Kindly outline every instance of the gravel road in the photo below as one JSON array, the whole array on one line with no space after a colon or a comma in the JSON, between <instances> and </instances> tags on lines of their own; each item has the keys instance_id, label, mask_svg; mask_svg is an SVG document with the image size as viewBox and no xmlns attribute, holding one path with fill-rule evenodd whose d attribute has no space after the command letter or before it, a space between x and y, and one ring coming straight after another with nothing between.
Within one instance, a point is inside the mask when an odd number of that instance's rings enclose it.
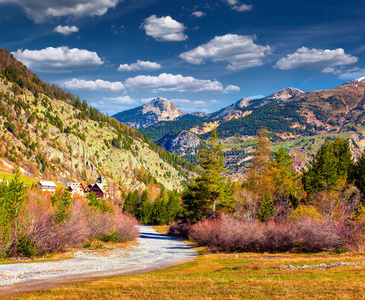
<instances>
[{"instance_id":1,"label":"gravel road","mask_svg":"<svg viewBox=\"0 0 365 300\"><path fill-rule=\"evenodd\" d=\"M136 273L159 269L191 260L197 256L197 252L191 248L181 240L167 235L158 233L151 227L147 226L140 226L140 236L137 240L138 244L135 246L130 246L126 249L117 248L99 253L86 250L78 251L70 259L58 261L10 264L0 265L0 295L18 292L29 291L51 286L62 283L109 276Z\"/></svg>"}]
</instances>

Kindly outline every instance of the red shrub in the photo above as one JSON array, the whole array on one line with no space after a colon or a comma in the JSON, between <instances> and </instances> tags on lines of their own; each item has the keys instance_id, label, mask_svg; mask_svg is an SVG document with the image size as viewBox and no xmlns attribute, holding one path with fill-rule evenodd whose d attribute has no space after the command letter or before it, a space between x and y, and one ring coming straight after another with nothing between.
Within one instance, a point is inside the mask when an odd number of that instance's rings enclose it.
<instances>
[{"instance_id":1,"label":"red shrub","mask_svg":"<svg viewBox=\"0 0 365 300\"><path fill-rule=\"evenodd\" d=\"M294 241L295 246L300 250L306 252L314 252L335 250L339 247L344 245L346 237L346 231L343 225L337 222L329 222L325 220L318 220L307 218L303 218L294 224L294 229L293 233L295 238Z\"/></svg>"},{"instance_id":2,"label":"red shrub","mask_svg":"<svg viewBox=\"0 0 365 300\"><path fill-rule=\"evenodd\" d=\"M175 221L171 223L170 228L169 226L168 234L173 235L177 235L184 239L188 239L189 235L189 230L191 229L191 225L188 220L180 220L176 222Z\"/></svg>"},{"instance_id":3,"label":"red shrub","mask_svg":"<svg viewBox=\"0 0 365 300\"><path fill-rule=\"evenodd\" d=\"M115 213L114 217L115 227L115 231L119 233L120 237L120 242L124 242L129 241L136 239L139 235L139 226L138 228L139 223L137 219L133 216L129 214L123 213L118 210Z\"/></svg>"},{"instance_id":4,"label":"red shrub","mask_svg":"<svg viewBox=\"0 0 365 300\"><path fill-rule=\"evenodd\" d=\"M345 244L347 234L346 227L337 222L328 222L321 220L315 220L308 218L303 218L296 223L270 221L266 223L261 223L257 221L247 222L237 220L227 215L223 215L220 219L203 221L193 225L189 232L192 238L200 245L206 245L212 248L230 252L234 251L247 252L278 252L289 251L295 248L301 251L310 252L325 251L334 250Z\"/></svg>"}]
</instances>

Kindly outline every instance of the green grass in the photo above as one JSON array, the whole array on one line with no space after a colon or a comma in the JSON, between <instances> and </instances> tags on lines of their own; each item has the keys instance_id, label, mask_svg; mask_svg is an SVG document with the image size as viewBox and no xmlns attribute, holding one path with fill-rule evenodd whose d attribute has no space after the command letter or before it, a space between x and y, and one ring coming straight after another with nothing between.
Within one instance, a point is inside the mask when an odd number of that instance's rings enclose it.
<instances>
[{"instance_id":1,"label":"green grass","mask_svg":"<svg viewBox=\"0 0 365 300\"><path fill-rule=\"evenodd\" d=\"M288 265L316 264L343 261L349 261L356 262L365 260L365 253L348 253L337 255L325 253L308 255L283 253L279 254L261 254L243 253L237 254L213 253L206 253L200 255L196 260L185 264L144 274L114 277L70 284L47 290L21 295L16 299L176 299L315 299L363 299L365 290L365 277L364 266L348 266L325 269L310 269L288 270L284 267Z\"/></svg>"},{"instance_id":2,"label":"green grass","mask_svg":"<svg viewBox=\"0 0 365 300\"><path fill-rule=\"evenodd\" d=\"M20 175L20 181L24 183L25 186L31 187L34 183L34 185L40 180L38 179L32 178L24 175ZM15 176L15 174L14 173L10 173L2 171L0 171L0 179L4 179L9 181L10 182Z\"/></svg>"}]
</instances>

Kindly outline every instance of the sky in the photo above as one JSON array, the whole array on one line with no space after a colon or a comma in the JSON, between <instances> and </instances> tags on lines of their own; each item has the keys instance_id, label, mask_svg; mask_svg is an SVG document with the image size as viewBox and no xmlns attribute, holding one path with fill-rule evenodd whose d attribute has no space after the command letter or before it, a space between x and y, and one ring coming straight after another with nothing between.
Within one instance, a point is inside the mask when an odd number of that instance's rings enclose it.
<instances>
[{"instance_id":1,"label":"sky","mask_svg":"<svg viewBox=\"0 0 365 300\"><path fill-rule=\"evenodd\" d=\"M214 112L245 97L253 99L265 96L286 87L293 87L305 91L329 89L365 75L365 0L308 0L304 1L238 0L218 0L214 1L184 0L0 0L0 46L9 51L42 79L70 91L107 115L142 105L154 98L161 97L170 100L186 112Z\"/></svg>"}]
</instances>

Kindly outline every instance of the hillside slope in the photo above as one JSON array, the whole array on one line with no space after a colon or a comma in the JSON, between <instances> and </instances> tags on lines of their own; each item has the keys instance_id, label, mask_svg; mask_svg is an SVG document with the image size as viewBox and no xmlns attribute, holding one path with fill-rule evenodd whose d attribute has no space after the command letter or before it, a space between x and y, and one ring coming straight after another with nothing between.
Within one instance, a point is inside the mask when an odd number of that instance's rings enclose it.
<instances>
[{"instance_id":1,"label":"hillside slope","mask_svg":"<svg viewBox=\"0 0 365 300\"><path fill-rule=\"evenodd\" d=\"M155 145L138 131L105 116L69 93L43 82L23 65L12 57L10 53L1 48L0 53L0 133L2 142L0 146L0 156L22 167L36 177L54 180L64 177L70 177L77 180L94 181L101 175L117 182L126 191L143 188L150 183L161 183L168 189L181 188L183 183L191 174L194 167L182 159Z\"/></svg>"}]
</instances>

